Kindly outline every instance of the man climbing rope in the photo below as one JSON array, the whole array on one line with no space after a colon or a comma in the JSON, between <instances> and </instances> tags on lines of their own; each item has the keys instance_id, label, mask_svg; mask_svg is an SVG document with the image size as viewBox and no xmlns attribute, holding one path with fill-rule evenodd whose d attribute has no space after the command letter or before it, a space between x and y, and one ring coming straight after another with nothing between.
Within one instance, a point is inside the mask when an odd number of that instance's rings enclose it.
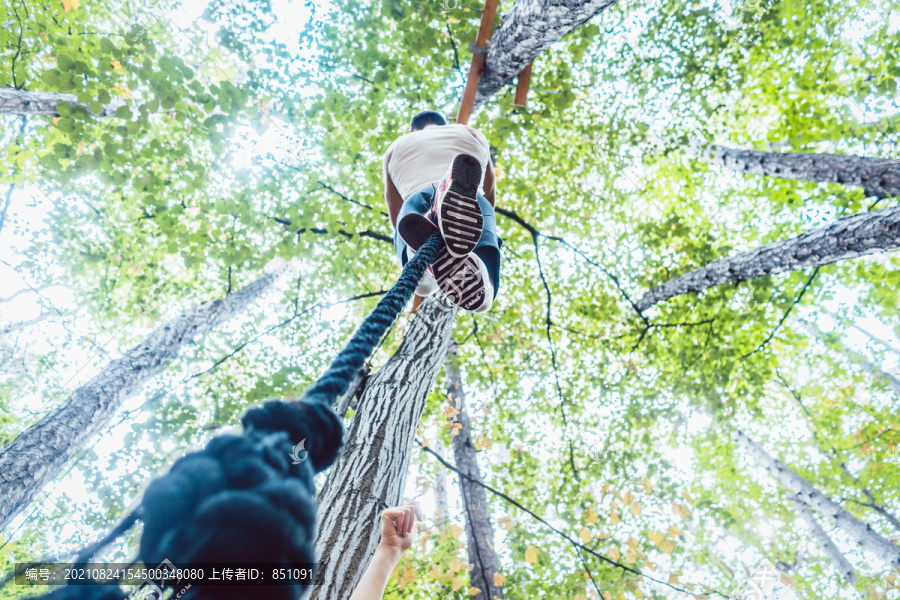
<instances>
[{"instance_id":1,"label":"man climbing rope","mask_svg":"<svg viewBox=\"0 0 900 600\"><path fill-rule=\"evenodd\" d=\"M385 587L392 571L399 561L400 557L414 542L417 532L415 520L423 521L422 511L416 502L409 502L401 506L385 510L381 515L382 531L381 540L370 564L349 600L382 600Z\"/></svg>"},{"instance_id":2,"label":"man climbing rope","mask_svg":"<svg viewBox=\"0 0 900 600\"><path fill-rule=\"evenodd\" d=\"M499 289L500 251L501 241L497 235L494 211L496 183L488 142L481 132L465 125L449 125L442 114L432 111L418 113L411 121L410 131L393 142L384 156L385 198L394 231L395 250L403 266L432 234L440 232L447 246L422 278L416 291L418 296L429 296L439 288L452 303L466 310L479 313L488 311Z\"/></svg>"}]
</instances>

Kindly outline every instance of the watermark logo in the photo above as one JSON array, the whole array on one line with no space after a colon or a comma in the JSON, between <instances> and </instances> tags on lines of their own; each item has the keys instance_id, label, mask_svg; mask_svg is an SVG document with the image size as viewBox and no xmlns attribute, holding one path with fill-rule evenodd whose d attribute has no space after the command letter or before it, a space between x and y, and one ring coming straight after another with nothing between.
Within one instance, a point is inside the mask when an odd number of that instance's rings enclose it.
<instances>
[{"instance_id":1,"label":"watermark logo","mask_svg":"<svg viewBox=\"0 0 900 600\"><path fill-rule=\"evenodd\" d=\"M713 18L718 22L727 30L732 30L740 28L743 20L742 15L743 12L756 12L759 8L759 0L740 0L736 2L732 0L717 0L712 9Z\"/></svg>"},{"instance_id":2,"label":"watermark logo","mask_svg":"<svg viewBox=\"0 0 900 600\"><path fill-rule=\"evenodd\" d=\"M736 292L733 298L736 310L741 313L746 314L750 313L757 309L758 305L753 295L752 290L744 288Z\"/></svg>"},{"instance_id":3,"label":"watermark logo","mask_svg":"<svg viewBox=\"0 0 900 600\"><path fill-rule=\"evenodd\" d=\"M155 312L158 306L158 300L151 295L147 295L138 300L138 306L142 312L147 313Z\"/></svg>"},{"instance_id":4,"label":"watermark logo","mask_svg":"<svg viewBox=\"0 0 900 600\"><path fill-rule=\"evenodd\" d=\"M457 0L441 0L440 4L442 11L446 13L454 10L457 6Z\"/></svg>"},{"instance_id":5,"label":"watermark logo","mask_svg":"<svg viewBox=\"0 0 900 600\"><path fill-rule=\"evenodd\" d=\"M425 304L418 310L416 314L411 316L411 320L419 316L425 323L432 326L436 324L440 317L441 313L451 311L456 307L451 300L439 290L439 291L429 296L431 303L436 309L430 313L428 310L422 310Z\"/></svg>"},{"instance_id":6,"label":"watermark logo","mask_svg":"<svg viewBox=\"0 0 900 600\"><path fill-rule=\"evenodd\" d=\"M292 458L293 462L292 464L300 464L305 461L308 457L308 452L305 448L306 437L294 446L289 456ZM300 453L302 452L302 458Z\"/></svg>"},{"instance_id":7,"label":"watermark logo","mask_svg":"<svg viewBox=\"0 0 900 600\"><path fill-rule=\"evenodd\" d=\"M151 313L156 311L159 303L158 294L160 285L152 287L151 291L141 297L137 301L137 305L142 313Z\"/></svg>"},{"instance_id":8,"label":"watermark logo","mask_svg":"<svg viewBox=\"0 0 900 600\"><path fill-rule=\"evenodd\" d=\"M589 152L590 161L594 164L600 164L605 162L605 156L609 153L605 143L601 140L593 140L591 144L591 148Z\"/></svg>"},{"instance_id":9,"label":"watermark logo","mask_svg":"<svg viewBox=\"0 0 900 600\"><path fill-rule=\"evenodd\" d=\"M157 582L150 578L146 578L141 585L134 588L129 594L127 600L162 600L165 592L166 582L161 579ZM164 572L170 574L177 571L175 565L166 558L152 572L159 573ZM187 590L191 588L191 584L188 584L170 598L180 598Z\"/></svg>"},{"instance_id":10,"label":"watermark logo","mask_svg":"<svg viewBox=\"0 0 900 600\"><path fill-rule=\"evenodd\" d=\"M131 43L142 37L153 23L167 19L167 5L160 4L160 0L144 0L136 3L120 3L110 12L111 18L124 29L130 29L125 38Z\"/></svg>"},{"instance_id":11,"label":"watermark logo","mask_svg":"<svg viewBox=\"0 0 900 600\"><path fill-rule=\"evenodd\" d=\"M770 0L762 7L762 0L717 0L712 9L713 18L726 30L740 30L735 36L734 40L740 42L743 36L743 32L747 25L744 21L743 13L752 14L752 22L759 21L776 0Z\"/></svg>"},{"instance_id":12,"label":"watermark logo","mask_svg":"<svg viewBox=\"0 0 900 600\"><path fill-rule=\"evenodd\" d=\"M733 600L789 600L796 597L782 581L781 574L770 561L764 560L762 565L756 568L751 575L728 593L727 597Z\"/></svg>"},{"instance_id":13,"label":"watermark logo","mask_svg":"<svg viewBox=\"0 0 900 600\"><path fill-rule=\"evenodd\" d=\"M598 449L594 449L585 454L588 461L588 465L595 464L603 465L610 460L610 456L608 454L605 450Z\"/></svg>"},{"instance_id":14,"label":"watermark logo","mask_svg":"<svg viewBox=\"0 0 900 600\"><path fill-rule=\"evenodd\" d=\"M900 444L893 447L893 449L889 455L890 456L890 460L900 466Z\"/></svg>"}]
</instances>

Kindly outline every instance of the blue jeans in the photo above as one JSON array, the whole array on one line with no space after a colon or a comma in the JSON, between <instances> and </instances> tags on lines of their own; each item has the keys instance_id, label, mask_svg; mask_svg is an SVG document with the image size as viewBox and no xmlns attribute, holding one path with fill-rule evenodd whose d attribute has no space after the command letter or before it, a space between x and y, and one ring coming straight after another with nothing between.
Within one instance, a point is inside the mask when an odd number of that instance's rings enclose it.
<instances>
[{"instance_id":1,"label":"blue jeans","mask_svg":"<svg viewBox=\"0 0 900 600\"><path fill-rule=\"evenodd\" d=\"M494 290L494 298L496 298L500 282L500 249L503 240L497 235L495 214L492 206L482 194L478 194L477 199L483 215L483 229L481 237L473 251L484 263ZM407 214L414 213L425 215L432 207L435 190L435 186L430 186L411 196L405 200L398 217L397 223ZM396 252L402 265L406 264L408 258L405 251L407 246L395 228L393 238Z\"/></svg>"}]
</instances>

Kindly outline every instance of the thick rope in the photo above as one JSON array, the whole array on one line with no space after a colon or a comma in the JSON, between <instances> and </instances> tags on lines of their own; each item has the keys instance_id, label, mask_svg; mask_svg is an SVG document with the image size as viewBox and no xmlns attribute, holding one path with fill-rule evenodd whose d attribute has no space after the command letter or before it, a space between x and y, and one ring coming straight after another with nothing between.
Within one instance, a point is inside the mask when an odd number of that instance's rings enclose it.
<instances>
[{"instance_id":1,"label":"thick rope","mask_svg":"<svg viewBox=\"0 0 900 600\"><path fill-rule=\"evenodd\" d=\"M429 239L407 264L397 282L372 311L325 372L298 402L269 401L244 413L244 435L223 435L213 438L203 450L190 453L177 460L167 474L150 483L138 508L99 543L93 544L78 554L78 562L87 562L98 550L129 529L138 516L144 524L138 559L150 569L168 559L176 567L190 563L262 563L287 566L314 562L315 502L313 476L333 464L339 455L343 434L342 422L332 408L409 300L428 266L436 259L443 243L438 234ZM249 585L171 587L184 600L213 600L238 599L297 600L311 582L290 580L279 586L256 587ZM89 585L60 587L41 598L56 600L125 600L126 594L116 585ZM297 462L295 447L305 439L307 455Z\"/></svg>"}]
</instances>

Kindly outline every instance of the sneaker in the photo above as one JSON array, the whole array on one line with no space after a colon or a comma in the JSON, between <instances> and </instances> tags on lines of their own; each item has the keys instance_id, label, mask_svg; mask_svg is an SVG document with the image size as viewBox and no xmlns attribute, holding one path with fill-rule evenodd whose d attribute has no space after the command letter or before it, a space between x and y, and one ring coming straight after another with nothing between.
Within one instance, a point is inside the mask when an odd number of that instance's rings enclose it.
<instances>
[{"instance_id":1,"label":"sneaker","mask_svg":"<svg viewBox=\"0 0 900 600\"><path fill-rule=\"evenodd\" d=\"M436 223L444 239L450 254L455 257L464 257L473 251L481 237L483 225L483 215L477 199L478 189L482 175L482 167L477 159L467 154L459 154L454 159L447 173L436 190L432 218Z\"/></svg>"},{"instance_id":2,"label":"sneaker","mask_svg":"<svg viewBox=\"0 0 900 600\"><path fill-rule=\"evenodd\" d=\"M486 266L479 256L473 253L470 256L477 264L485 290L481 304L472 303L472 308L467 309L476 314L487 312L491 308L494 298L494 289Z\"/></svg>"},{"instance_id":3,"label":"sneaker","mask_svg":"<svg viewBox=\"0 0 900 600\"><path fill-rule=\"evenodd\" d=\"M446 246L442 246L438 257L428 270L434 277L438 286L453 304L470 311L475 311L484 307L487 291L480 259L473 255L456 257L449 253ZM438 228L426 217L417 213L412 213L403 217L398 225L398 233L413 252L418 250L431 236L438 232Z\"/></svg>"},{"instance_id":4,"label":"sneaker","mask_svg":"<svg viewBox=\"0 0 900 600\"><path fill-rule=\"evenodd\" d=\"M414 294L424 297L430 296L435 293L439 288L433 273L429 268L423 275L418 284ZM415 251L410 247L408 245L405 251L408 260L412 260L415 255Z\"/></svg>"}]
</instances>

